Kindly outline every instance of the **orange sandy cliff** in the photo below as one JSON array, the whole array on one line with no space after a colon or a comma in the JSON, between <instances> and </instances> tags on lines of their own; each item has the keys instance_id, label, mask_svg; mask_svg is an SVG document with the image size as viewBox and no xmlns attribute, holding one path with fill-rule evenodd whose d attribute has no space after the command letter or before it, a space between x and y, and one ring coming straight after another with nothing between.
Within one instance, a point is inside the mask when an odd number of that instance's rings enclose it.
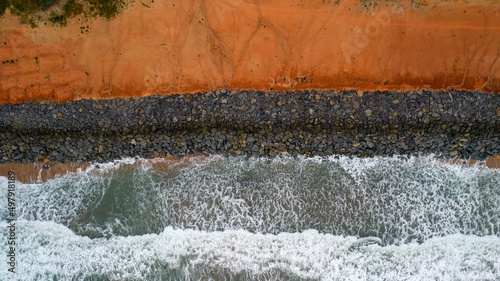
<instances>
[{"instance_id":1,"label":"orange sandy cliff","mask_svg":"<svg viewBox=\"0 0 500 281\"><path fill-rule=\"evenodd\" d=\"M155 1L142 6L139 2L129 4L128 8L114 20L108 21L101 19L85 22L77 18L71 20L66 27L57 27L47 24L34 29L20 24L17 18L7 13L0 21L0 61L10 61L0 65L0 103L15 103L33 100L54 100L60 102L72 99L140 96L215 90L225 87L229 89L286 90L320 88L324 89L405 90L420 88L442 88L473 89L500 92L500 1L405 1L391 6L385 1L369 2L361 0L311 1L179 0L174 1ZM375 7L366 3L379 3Z\"/></svg>"}]
</instances>

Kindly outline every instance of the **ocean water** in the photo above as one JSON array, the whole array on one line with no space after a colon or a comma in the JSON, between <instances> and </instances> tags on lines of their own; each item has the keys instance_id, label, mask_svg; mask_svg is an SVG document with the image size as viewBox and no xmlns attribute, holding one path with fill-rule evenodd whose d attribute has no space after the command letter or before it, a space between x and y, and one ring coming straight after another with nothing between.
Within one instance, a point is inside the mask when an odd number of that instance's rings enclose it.
<instances>
[{"instance_id":1,"label":"ocean water","mask_svg":"<svg viewBox=\"0 0 500 281\"><path fill-rule=\"evenodd\" d=\"M7 178L0 177L0 240L5 262L0 263L0 280L500 280L500 171L479 166L465 167L442 162L432 156L358 158L339 156L310 158L282 156L274 159L212 156L188 158L181 160L153 159L127 159L93 166L43 183L33 184L16 183L16 203L18 219L16 223L16 274L8 273L7 256Z\"/></svg>"}]
</instances>

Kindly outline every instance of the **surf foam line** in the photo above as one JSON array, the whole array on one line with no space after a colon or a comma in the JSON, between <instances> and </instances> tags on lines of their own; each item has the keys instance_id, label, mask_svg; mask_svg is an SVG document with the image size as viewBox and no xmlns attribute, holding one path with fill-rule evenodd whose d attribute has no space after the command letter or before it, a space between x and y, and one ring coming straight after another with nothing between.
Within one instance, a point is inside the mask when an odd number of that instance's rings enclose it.
<instances>
[{"instance_id":1,"label":"surf foam line","mask_svg":"<svg viewBox=\"0 0 500 281\"><path fill-rule=\"evenodd\" d=\"M64 225L78 234L92 238L140 235L151 233L160 233L167 227L208 231L245 230L254 233L300 232L310 229L335 235L380 238L384 244L400 245L412 242L421 243L431 238L458 233L477 236L499 235L500 207L500 171L477 166L465 167L444 163L433 157L377 157L373 158L323 157L312 158L283 156L274 159L212 156L205 158L192 158L184 161L131 159L93 166L85 170L39 184L17 184L20 218L32 221L50 221ZM6 218L4 193L0 196L2 220Z\"/></svg>"},{"instance_id":2,"label":"surf foam line","mask_svg":"<svg viewBox=\"0 0 500 281\"><path fill-rule=\"evenodd\" d=\"M249 232L244 230L212 232L166 228L160 233L137 236L92 239L76 235L69 229L57 223L19 220L20 244L18 271L17 275L7 275L4 262L0 271L0 279L5 280L172 280L226 279L253 280L307 279L336 280L437 280L497 280L500 276L500 238L495 236L481 237L457 234L430 239L421 244L414 243L398 246L379 246L376 238L341 237L309 230L299 233L262 234ZM3 230L7 222L1 221L0 226ZM0 235L5 239L5 232Z\"/></svg>"}]
</instances>

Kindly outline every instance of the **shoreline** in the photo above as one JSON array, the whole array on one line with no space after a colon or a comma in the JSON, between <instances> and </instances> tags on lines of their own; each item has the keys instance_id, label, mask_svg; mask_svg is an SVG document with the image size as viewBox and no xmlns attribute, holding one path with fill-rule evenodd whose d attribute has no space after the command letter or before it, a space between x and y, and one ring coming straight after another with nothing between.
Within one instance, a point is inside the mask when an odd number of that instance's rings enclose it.
<instances>
[{"instance_id":1,"label":"shoreline","mask_svg":"<svg viewBox=\"0 0 500 281\"><path fill-rule=\"evenodd\" d=\"M48 167L43 163L31 163L29 164L13 163L0 164L0 176L7 176L9 171L14 171L16 174L16 180L24 184L39 183L43 183L56 178L62 177L70 173L75 173L82 170L85 170L92 166L97 164L87 162L82 164L71 163L69 164L53 164ZM464 167L470 167L480 163L485 167L491 169L500 169L500 155L495 155L482 161L478 161L469 159L462 159L456 158L452 159L442 158L435 158L441 161L456 165L461 165ZM171 164L182 165L205 158L205 156L187 156L180 158L162 158L140 159L143 160L154 160L158 159L167 161L160 161L160 163L154 163L152 164L154 168L168 168Z\"/></svg>"},{"instance_id":2,"label":"shoreline","mask_svg":"<svg viewBox=\"0 0 500 281\"><path fill-rule=\"evenodd\" d=\"M44 162L48 166L58 163L106 162L124 157L180 157L188 155L242 155L258 157L266 156L272 157L285 152L291 155L325 156L337 154L362 157L400 155L425 155L433 153L448 158L483 160L491 156L500 154L500 95L474 91L458 91L454 90L394 92L334 91L261 92L257 91L221 91L204 93L136 98L122 98L103 100L79 100L60 104L51 102L0 105L0 163L23 163Z\"/></svg>"}]
</instances>

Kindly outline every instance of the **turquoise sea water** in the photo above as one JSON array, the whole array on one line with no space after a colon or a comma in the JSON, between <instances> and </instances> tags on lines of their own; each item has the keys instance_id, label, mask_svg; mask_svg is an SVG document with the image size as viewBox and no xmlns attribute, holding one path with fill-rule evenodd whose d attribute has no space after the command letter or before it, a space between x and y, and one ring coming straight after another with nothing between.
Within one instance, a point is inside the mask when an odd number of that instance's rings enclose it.
<instances>
[{"instance_id":1,"label":"turquoise sea water","mask_svg":"<svg viewBox=\"0 0 500 281\"><path fill-rule=\"evenodd\" d=\"M17 273L10 274L6 261L0 264L0 280L305 280L500 280L500 170L489 169L478 166L466 167L444 163L432 157L395 157L355 158L343 157L311 158L282 156L274 159L212 156L207 158L191 158L180 161L161 159L127 159L99 165L38 184L16 183L17 220ZM7 261L7 178L0 178L1 244Z\"/></svg>"}]
</instances>

